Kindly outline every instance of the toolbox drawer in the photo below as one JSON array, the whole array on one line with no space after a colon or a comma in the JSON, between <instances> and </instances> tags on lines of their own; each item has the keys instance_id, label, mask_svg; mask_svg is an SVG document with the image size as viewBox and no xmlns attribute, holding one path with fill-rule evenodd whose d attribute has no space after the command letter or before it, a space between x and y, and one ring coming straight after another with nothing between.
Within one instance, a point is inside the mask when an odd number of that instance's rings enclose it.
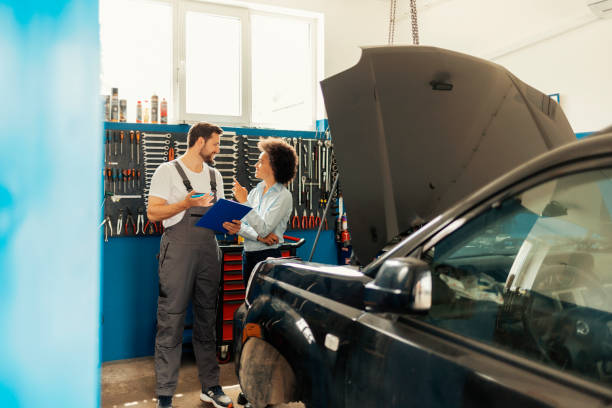
<instances>
[{"instance_id":1,"label":"toolbox drawer","mask_svg":"<svg viewBox=\"0 0 612 408\"><path fill-rule=\"evenodd\" d=\"M223 290L226 291L245 290L245 286L244 282L240 281L241 282L235 281L231 281L229 282L225 282L223 285Z\"/></svg>"},{"instance_id":2,"label":"toolbox drawer","mask_svg":"<svg viewBox=\"0 0 612 408\"><path fill-rule=\"evenodd\" d=\"M225 271L223 274L223 280L226 281L242 281L242 271Z\"/></svg>"},{"instance_id":3,"label":"toolbox drawer","mask_svg":"<svg viewBox=\"0 0 612 408\"><path fill-rule=\"evenodd\" d=\"M237 271L235 270L241 271L242 269L242 263L225 263L224 261L223 266L223 270L226 271Z\"/></svg>"},{"instance_id":4,"label":"toolbox drawer","mask_svg":"<svg viewBox=\"0 0 612 408\"><path fill-rule=\"evenodd\" d=\"M234 301L224 302L223 305L223 321L229 321L233 320L233 317L235 312L240 306L243 302L242 300L232 300Z\"/></svg>"},{"instance_id":5,"label":"toolbox drawer","mask_svg":"<svg viewBox=\"0 0 612 408\"><path fill-rule=\"evenodd\" d=\"M225 291L223 294L223 302L231 301L236 300L240 300L240 301L244 300L245 296L245 290L239 290L237 291Z\"/></svg>"},{"instance_id":6,"label":"toolbox drawer","mask_svg":"<svg viewBox=\"0 0 612 408\"><path fill-rule=\"evenodd\" d=\"M222 337L223 341L231 341L233 338L233 321L224 321L222 327Z\"/></svg>"},{"instance_id":7,"label":"toolbox drawer","mask_svg":"<svg viewBox=\"0 0 612 408\"><path fill-rule=\"evenodd\" d=\"M223 261L238 261L242 262L242 253L227 253L223 254Z\"/></svg>"}]
</instances>

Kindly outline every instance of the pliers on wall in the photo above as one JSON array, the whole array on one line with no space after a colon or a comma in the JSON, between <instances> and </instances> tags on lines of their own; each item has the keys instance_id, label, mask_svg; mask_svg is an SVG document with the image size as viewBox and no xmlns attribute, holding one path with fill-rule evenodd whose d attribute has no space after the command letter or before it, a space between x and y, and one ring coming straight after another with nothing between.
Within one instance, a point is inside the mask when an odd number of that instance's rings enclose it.
<instances>
[{"instance_id":1,"label":"pliers on wall","mask_svg":"<svg viewBox=\"0 0 612 408\"><path fill-rule=\"evenodd\" d=\"M294 209L294 214L291 221L291 225L292 229L300 229L300 221L299 217L297 213L297 208Z\"/></svg>"},{"instance_id":2,"label":"pliers on wall","mask_svg":"<svg viewBox=\"0 0 612 408\"><path fill-rule=\"evenodd\" d=\"M138 214L137 219L136 230L135 234L137 235L142 233L143 235L144 233L144 211L142 207L141 207L137 209Z\"/></svg>"},{"instance_id":3,"label":"pliers on wall","mask_svg":"<svg viewBox=\"0 0 612 408\"><path fill-rule=\"evenodd\" d=\"M124 228L125 228L125 234L128 235L128 228L130 225L134 235L136 234L136 225L130 209L128 207L127 212L127 216Z\"/></svg>"}]
</instances>

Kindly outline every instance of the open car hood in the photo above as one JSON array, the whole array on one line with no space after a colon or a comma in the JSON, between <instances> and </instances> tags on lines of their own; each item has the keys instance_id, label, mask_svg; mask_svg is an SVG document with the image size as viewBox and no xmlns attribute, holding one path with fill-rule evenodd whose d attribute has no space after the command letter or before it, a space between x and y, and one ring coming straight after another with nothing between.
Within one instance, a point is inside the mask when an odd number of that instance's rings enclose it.
<instances>
[{"instance_id":1,"label":"open car hood","mask_svg":"<svg viewBox=\"0 0 612 408\"><path fill-rule=\"evenodd\" d=\"M467 55L433 47L415 46L363 48L361 60L353 67L321 82L340 175L340 184L346 208L353 248L360 262L366 264L396 235L429 220L435 215L522 163L542 153L574 140L575 136L560 106L546 95L524 83L499 65Z\"/></svg>"}]
</instances>

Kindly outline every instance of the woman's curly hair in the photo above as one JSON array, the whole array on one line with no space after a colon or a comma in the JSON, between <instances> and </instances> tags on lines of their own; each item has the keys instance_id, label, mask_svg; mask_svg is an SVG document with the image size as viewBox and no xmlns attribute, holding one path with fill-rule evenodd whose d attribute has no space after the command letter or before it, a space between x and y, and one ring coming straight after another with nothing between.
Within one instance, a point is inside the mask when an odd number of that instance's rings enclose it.
<instances>
[{"instance_id":1,"label":"woman's curly hair","mask_svg":"<svg viewBox=\"0 0 612 408\"><path fill-rule=\"evenodd\" d=\"M259 141L258 146L259 150L268 154L271 167L273 171L274 177L277 182L282 184L286 184L292 180L296 174L297 162L297 155L294 148L285 141L279 138L268 138Z\"/></svg>"}]
</instances>

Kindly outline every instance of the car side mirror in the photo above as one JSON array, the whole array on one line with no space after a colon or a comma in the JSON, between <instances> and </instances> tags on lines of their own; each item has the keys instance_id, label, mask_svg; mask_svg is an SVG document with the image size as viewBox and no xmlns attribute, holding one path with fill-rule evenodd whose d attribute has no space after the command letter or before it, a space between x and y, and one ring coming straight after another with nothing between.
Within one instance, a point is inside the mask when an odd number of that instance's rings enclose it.
<instances>
[{"instance_id":1,"label":"car side mirror","mask_svg":"<svg viewBox=\"0 0 612 408\"><path fill-rule=\"evenodd\" d=\"M375 280L365 285L364 302L367 310L375 312L406 313L415 312L425 312L430 309L432 300L432 277L429 265L421 259L409 258L395 258L385 261L381 266Z\"/></svg>"}]
</instances>

